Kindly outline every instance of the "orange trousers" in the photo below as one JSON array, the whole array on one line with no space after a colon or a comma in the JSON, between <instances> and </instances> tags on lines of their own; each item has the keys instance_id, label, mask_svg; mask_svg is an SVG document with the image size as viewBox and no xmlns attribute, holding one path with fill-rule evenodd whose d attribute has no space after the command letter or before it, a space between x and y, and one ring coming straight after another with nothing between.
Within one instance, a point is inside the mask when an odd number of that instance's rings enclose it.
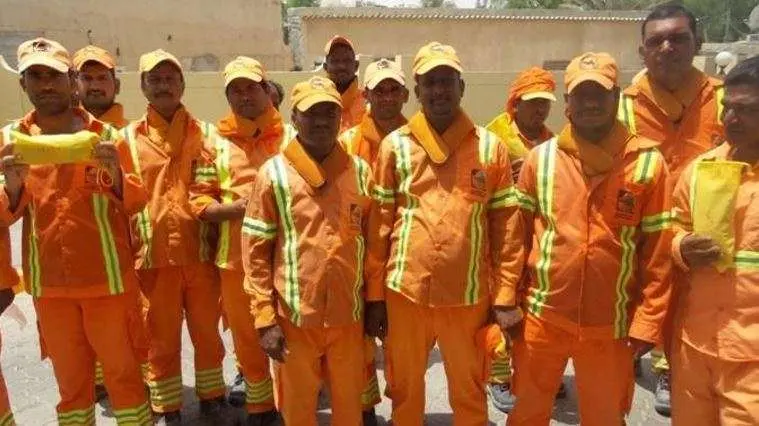
<instances>
[{"instance_id":1,"label":"orange trousers","mask_svg":"<svg viewBox=\"0 0 759 426\"><path fill-rule=\"evenodd\" d=\"M575 371L575 381L578 394L580 419L583 425L594 426L622 425L631 403L634 384L632 351L624 340L580 340L577 334L552 324L542 321L531 315L526 315L523 335L513 341L514 372L514 392L517 396L516 405L509 415L507 426L532 426L549 425L555 397L561 383L568 359L572 358Z\"/></svg>"},{"instance_id":2,"label":"orange trousers","mask_svg":"<svg viewBox=\"0 0 759 426\"><path fill-rule=\"evenodd\" d=\"M364 410L371 410L377 404L381 402L381 397L379 389L379 385L376 366L376 353L379 349L374 338L365 336L364 343L364 359L365 363L364 376L364 386L361 397L362 406Z\"/></svg>"},{"instance_id":3,"label":"orange trousers","mask_svg":"<svg viewBox=\"0 0 759 426\"><path fill-rule=\"evenodd\" d=\"M134 294L91 298L37 298L35 302L38 316L38 324L47 354L51 359L61 399L57 407L59 424L94 424L95 417L93 383L95 379L95 358L100 359L103 365L105 384L108 390L113 413L119 425L152 425L153 421L146 398L139 362L133 343L140 333L140 319L134 308Z\"/></svg>"},{"instance_id":4,"label":"orange trousers","mask_svg":"<svg viewBox=\"0 0 759 426\"><path fill-rule=\"evenodd\" d=\"M269 359L260 347L258 333L253 325L250 296L243 289L244 272L220 269L221 282L222 304L226 320L231 330L238 363L246 382L246 410L250 413L260 413L275 409L273 387L270 370Z\"/></svg>"},{"instance_id":5,"label":"orange trousers","mask_svg":"<svg viewBox=\"0 0 759 426\"><path fill-rule=\"evenodd\" d=\"M153 411L161 413L179 410L182 404L181 339L183 319L186 317L189 334L194 347L195 375L195 388L199 399L208 400L223 396L226 391L222 368L224 349L219 331L220 309L220 290L218 273L215 265L208 263L198 263L179 267L167 267L138 271L143 294L146 300L144 319L150 340L148 355L148 371L147 378Z\"/></svg>"},{"instance_id":6,"label":"orange trousers","mask_svg":"<svg viewBox=\"0 0 759 426\"><path fill-rule=\"evenodd\" d=\"M15 422L13 414L10 405L6 386L5 382L4 377L0 369L0 426L15 426Z\"/></svg>"},{"instance_id":7,"label":"orange trousers","mask_svg":"<svg viewBox=\"0 0 759 426\"><path fill-rule=\"evenodd\" d=\"M713 425L736 426L759 425L759 362L754 361L742 362L724 361L699 351L684 342L675 343L671 358L672 376L672 425L677 426L709 426Z\"/></svg>"},{"instance_id":8,"label":"orange trousers","mask_svg":"<svg viewBox=\"0 0 759 426\"><path fill-rule=\"evenodd\" d=\"M285 425L316 426L317 399L322 382L329 383L332 411L331 426L356 426L362 423L362 410L361 395L365 384L364 361L364 345L363 323L343 327L321 328L299 328L285 319L280 319L279 323L282 328L289 353L285 357L285 363L274 362L275 382L277 407L281 413Z\"/></svg>"},{"instance_id":9,"label":"orange trousers","mask_svg":"<svg viewBox=\"0 0 759 426\"><path fill-rule=\"evenodd\" d=\"M486 323L489 307L487 303L463 307L429 307L420 305L393 291L388 291L386 297L389 324L385 350L385 373L389 386L389 395L393 402L392 417L395 426L420 426L424 424L425 399L425 379L429 353L437 341L441 353L448 383L449 401L453 411L453 426L483 426L488 422L485 389L487 367L485 351L476 344L475 334Z\"/></svg>"}]
</instances>

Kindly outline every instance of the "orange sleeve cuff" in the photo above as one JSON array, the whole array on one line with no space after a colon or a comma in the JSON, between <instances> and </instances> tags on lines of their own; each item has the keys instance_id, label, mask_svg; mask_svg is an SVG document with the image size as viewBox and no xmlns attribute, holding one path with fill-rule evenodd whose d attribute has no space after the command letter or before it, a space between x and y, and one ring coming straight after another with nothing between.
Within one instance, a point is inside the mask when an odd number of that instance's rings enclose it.
<instances>
[{"instance_id":1,"label":"orange sleeve cuff","mask_svg":"<svg viewBox=\"0 0 759 426\"><path fill-rule=\"evenodd\" d=\"M687 232L678 232L674 237L671 246L671 250L672 258L675 264L681 269L686 272L690 271L689 267L682 256L681 249L681 244L683 239L691 234Z\"/></svg>"},{"instance_id":2,"label":"orange sleeve cuff","mask_svg":"<svg viewBox=\"0 0 759 426\"><path fill-rule=\"evenodd\" d=\"M141 178L135 174L122 172L122 191L123 201L119 201L123 207L123 211L130 216L139 213L147 205L148 199L148 194L144 186Z\"/></svg>"},{"instance_id":3,"label":"orange sleeve cuff","mask_svg":"<svg viewBox=\"0 0 759 426\"><path fill-rule=\"evenodd\" d=\"M516 293L515 288L507 285L503 285L494 290L492 297L493 301L493 306L504 306L511 307L516 306Z\"/></svg>"},{"instance_id":4,"label":"orange sleeve cuff","mask_svg":"<svg viewBox=\"0 0 759 426\"><path fill-rule=\"evenodd\" d=\"M277 323L276 318L276 311L274 305L271 303L266 303L258 302L256 307L253 311L254 322L254 326L256 329L260 329L275 325Z\"/></svg>"},{"instance_id":5,"label":"orange sleeve cuff","mask_svg":"<svg viewBox=\"0 0 759 426\"><path fill-rule=\"evenodd\" d=\"M655 344L660 344L662 340L661 331L662 325L657 323L656 324L645 321L635 317L632 322L628 333L629 337Z\"/></svg>"},{"instance_id":6,"label":"orange sleeve cuff","mask_svg":"<svg viewBox=\"0 0 759 426\"><path fill-rule=\"evenodd\" d=\"M9 227L21 217L26 206L30 202L30 197L26 189L27 188L22 189L22 194L15 212L10 210L10 201L6 193L4 188L0 187L0 226Z\"/></svg>"}]
</instances>

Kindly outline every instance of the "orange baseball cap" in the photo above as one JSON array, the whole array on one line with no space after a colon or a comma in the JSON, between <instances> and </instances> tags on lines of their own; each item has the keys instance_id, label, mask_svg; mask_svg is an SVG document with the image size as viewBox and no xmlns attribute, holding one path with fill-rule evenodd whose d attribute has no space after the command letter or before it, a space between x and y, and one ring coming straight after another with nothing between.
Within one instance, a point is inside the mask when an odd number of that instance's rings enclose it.
<instances>
[{"instance_id":1,"label":"orange baseball cap","mask_svg":"<svg viewBox=\"0 0 759 426\"><path fill-rule=\"evenodd\" d=\"M326 44L324 50L325 55L329 55L332 49L335 45L339 45L341 44L347 46L355 53L355 48L352 42L346 37L339 35L334 35Z\"/></svg>"},{"instance_id":2,"label":"orange baseball cap","mask_svg":"<svg viewBox=\"0 0 759 426\"><path fill-rule=\"evenodd\" d=\"M573 59L567 67L564 77L567 93L571 93L580 83L587 81L592 81L598 83L609 91L617 85L618 73L618 68L616 62L612 56L607 53L602 52L598 53L592 52L587 52Z\"/></svg>"},{"instance_id":3,"label":"orange baseball cap","mask_svg":"<svg viewBox=\"0 0 759 426\"><path fill-rule=\"evenodd\" d=\"M169 62L179 68L180 72L184 71L181 64L177 58L172 54L161 49L159 49L146 53L141 56L139 60L139 73L149 72L162 62Z\"/></svg>"},{"instance_id":4,"label":"orange baseball cap","mask_svg":"<svg viewBox=\"0 0 759 426\"><path fill-rule=\"evenodd\" d=\"M381 82L387 79L391 79L405 86L405 75L399 65L395 61L391 61L383 58L368 65L365 71L364 80L364 86L370 90L372 90Z\"/></svg>"},{"instance_id":5,"label":"orange baseball cap","mask_svg":"<svg viewBox=\"0 0 759 426\"><path fill-rule=\"evenodd\" d=\"M460 60L455 50L452 46L442 44L438 42L432 42L420 48L415 57L413 67L413 71L415 75L422 75L439 66L448 66L460 72L464 72Z\"/></svg>"},{"instance_id":6,"label":"orange baseball cap","mask_svg":"<svg viewBox=\"0 0 759 426\"><path fill-rule=\"evenodd\" d=\"M69 52L59 43L55 41L42 38L25 41L17 49L18 71L20 74L33 65L40 65L48 67L62 73L68 72L72 66Z\"/></svg>"},{"instance_id":7,"label":"orange baseball cap","mask_svg":"<svg viewBox=\"0 0 759 426\"><path fill-rule=\"evenodd\" d=\"M260 82L266 80L266 74L262 64L258 61L252 58L244 56L239 56L227 64L224 69L225 87L229 85L234 79L243 78L256 82Z\"/></svg>"},{"instance_id":8,"label":"orange baseball cap","mask_svg":"<svg viewBox=\"0 0 759 426\"><path fill-rule=\"evenodd\" d=\"M73 58L73 65L78 72L86 62L96 62L104 66L109 69L114 69L116 64L114 57L106 50L97 46L89 45L74 53Z\"/></svg>"},{"instance_id":9,"label":"orange baseball cap","mask_svg":"<svg viewBox=\"0 0 759 426\"><path fill-rule=\"evenodd\" d=\"M331 80L320 76L314 76L308 80L299 83L294 86L291 95L291 105L303 113L318 103L327 102L336 104L342 108L341 97L334 84Z\"/></svg>"}]
</instances>

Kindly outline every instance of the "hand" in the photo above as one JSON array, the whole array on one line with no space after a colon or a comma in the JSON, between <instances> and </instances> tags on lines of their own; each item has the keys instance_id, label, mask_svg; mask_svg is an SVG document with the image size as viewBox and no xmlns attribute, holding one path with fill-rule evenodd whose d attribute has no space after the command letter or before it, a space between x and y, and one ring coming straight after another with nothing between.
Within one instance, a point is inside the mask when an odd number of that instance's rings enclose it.
<instances>
[{"instance_id":1,"label":"hand","mask_svg":"<svg viewBox=\"0 0 759 426\"><path fill-rule=\"evenodd\" d=\"M24 185L25 180L29 170L29 165L18 162L16 155L14 153L13 143L5 145L0 149L1 166L5 177L5 189L9 196L20 193Z\"/></svg>"},{"instance_id":2,"label":"hand","mask_svg":"<svg viewBox=\"0 0 759 426\"><path fill-rule=\"evenodd\" d=\"M656 346L652 343L634 338L629 336L628 341L628 347L630 347L633 353L633 358L639 358L643 356L649 352Z\"/></svg>"},{"instance_id":3,"label":"hand","mask_svg":"<svg viewBox=\"0 0 759 426\"><path fill-rule=\"evenodd\" d=\"M8 289L0 290L0 315L11 305L14 300L15 296L13 289Z\"/></svg>"},{"instance_id":4,"label":"hand","mask_svg":"<svg viewBox=\"0 0 759 426\"><path fill-rule=\"evenodd\" d=\"M117 149L115 144L111 141L100 141L94 148L93 156L95 160L99 162L103 168L107 169L113 178L120 172L120 161L118 149Z\"/></svg>"},{"instance_id":5,"label":"hand","mask_svg":"<svg viewBox=\"0 0 759 426\"><path fill-rule=\"evenodd\" d=\"M234 213L240 215L240 217L244 217L247 208L248 202L247 198L242 198L237 200L232 203L232 207L234 208Z\"/></svg>"},{"instance_id":6,"label":"hand","mask_svg":"<svg viewBox=\"0 0 759 426\"><path fill-rule=\"evenodd\" d=\"M719 259L722 253L720 246L710 237L701 235L691 234L682 239L680 247L680 251L683 258L689 267L696 268L710 265Z\"/></svg>"},{"instance_id":7,"label":"hand","mask_svg":"<svg viewBox=\"0 0 759 426\"><path fill-rule=\"evenodd\" d=\"M286 345L285 337L280 326L278 324L259 330L260 341L260 345L264 352L271 358L280 362L285 362L284 356L288 354L288 351Z\"/></svg>"},{"instance_id":8,"label":"hand","mask_svg":"<svg viewBox=\"0 0 759 426\"><path fill-rule=\"evenodd\" d=\"M366 302L364 323L365 325L365 335L383 340L387 334L388 327L386 305L384 301Z\"/></svg>"},{"instance_id":9,"label":"hand","mask_svg":"<svg viewBox=\"0 0 759 426\"><path fill-rule=\"evenodd\" d=\"M518 307L495 306L493 309L493 315L496 323L506 339L515 337L519 329L524 317L522 310Z\"/></svg>"}]
</instances>

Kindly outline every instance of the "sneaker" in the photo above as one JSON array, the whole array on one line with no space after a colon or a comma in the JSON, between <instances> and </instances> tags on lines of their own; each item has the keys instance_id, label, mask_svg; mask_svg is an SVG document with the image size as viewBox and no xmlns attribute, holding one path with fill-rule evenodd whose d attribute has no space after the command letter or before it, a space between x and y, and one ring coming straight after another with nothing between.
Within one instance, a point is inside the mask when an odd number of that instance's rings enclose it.
<instances>
[{"instance_id":1,"label":"sneaker","mask_svg":"<svg viewBox=\"0 0 759 426\"><path fill-rule=\"evenodd\" d=\"M95 397L95 401L99 403L100 402L108 398L108 393L106 387L102 384L97 384L94 389Z\"/></svg>"},{"instance_id":2,"label":"sneaker","mask_svg":"<svg viewBox=\"0 0 759 426\"><path fill-rule=\"evenodd\" d=\"M556 395L557 400L558 399L562 399L566 398L567 394L566 386L565 385L563 381L562 381Z\"/></svg>"},{"instance_id":3,"label":"sneaker","mask_svg":"<svg viewBox=\"0 0 759 426\"><path fill-rule=\"evenodd\" d=\"M260 413L252 413L248 414L247 421L247 426L282 426L282 423L279 414L276 410L271 410L266 412Z\"/></svg>"},{"instance_id":4,"label":"sneaker","mask_svg":"<svg viewBox=\"0 0 759 426\"><path fill-rule=\"evenodd\" d=\"M654 395L654 408L657 413L663 416L669 417L671 412L670 399L670 377L669 372L664 372L658 376L658 379Z\"/></svg>"},{"instance_id":5,"label":"sneaker","mask_svg":"<svg viewBox=\"0 0 759 426\"><path fill-rule=\"evenodd\" d=\"M633 367L634 369L634 373L635 377L639 378L642 377L643 373L642 369L641 358L640 359L639 357L634 359Z\"/></svg>"},{"instance_id":6,"label":"sneaker","mask_svg":"<svg viewBox=\"0 0 759 426\"><path fill-rule=\"evenodd\" d=\"M487 390L490 397L495 408L504 413L508 414L513 408L515 404L516 398L511 392L510 383L500 384L494 384L492 383L487 385Z\"/></svg>"},{"instance_id":7,"label":"sneaker","mask_svg":"<svg viewBox=\"0 0 759 426\"><path fill-rule=\"evenodd\" d=\"M229 404L235 407L243 407L246 402L246 395L247 387L243 376L241 372L238 372L230 389L228 399Z\"/></svg>"},{"instance_id":8,"label":"sneaker","mask_svg":"<svg viewBox=\"0 0 759 426\"><path fill-rule=\"evenodd\" d=\"M378 426L378 422L374 407L370 408L372 409L362 411L362 422L363 426Z\"/></svg>"},{"instance_id":9,"label":"sneaker","mask_svg":"<svg viewBox=\"0 0 759 426\"><path fill-rule=\"evenodd\" d=\"M221 396L216 398L208 400L200 400L199 407L201 416L215 418L221 415L226 404L226 398L223 396Z\"/></svg>"},{"instance_id":10,"label":"sneaker","mask_svg":"<svg viewBox=\"0 0 759 426\"><path fill-rule=\"evenodd\" d=\"M174 412L158 413L159 417L155 424L157 426L181 426L182 421L180 411L172 411Z\"/></svg>"}]
</instances>

